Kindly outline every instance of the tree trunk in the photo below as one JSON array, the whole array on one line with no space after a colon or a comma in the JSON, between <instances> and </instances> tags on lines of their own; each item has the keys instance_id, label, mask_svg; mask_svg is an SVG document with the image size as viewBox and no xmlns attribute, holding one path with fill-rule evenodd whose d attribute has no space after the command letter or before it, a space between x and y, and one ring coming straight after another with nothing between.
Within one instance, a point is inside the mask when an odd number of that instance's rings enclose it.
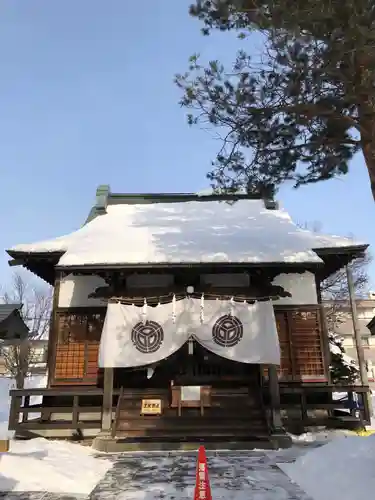
<instances>
[{"instance_id":1,"label":"tree trunk","mask_svg":"<svg viewBox=\"0 0 375 500\"><path fill-rule=\"evenodd\" d=\"M16 388L18 389L22 389L24 388L24 384L25 378L22 372L20 371L18 371L15 378L16 384Z\"/></svg>"},{"instance_id":2,"label":"tree trunk","mask_svg":"<svg viewBox=\"0 0 375 500\"><path fill-rule=\"evenodd\" d=\"M366 144L363 148L363 153L365 160L367 168L369 174L370 182L371 189L374 200L375 200L375 136L374 135L374 140L370 143L366 143Z\"/></svg>"},{"instance_id":3,"label":"tree trunk","mask_svg":"<svg viewBox=\"0 0 375 500\"><path fill-rule=\"evenodd\" d=\"M360 109L360 126L362 150L369 176L371 191L375 202L375 107L368 103L368 104Z\"/></svg>"},{"instance_id":4,"label":"tree trunk","mask_svg":"<svg viewBox=\"0 0 375 500\"><path fill-rule=\"evenodd\" d=\"M16 384L18 389L22 389L24 386L25 379L27 375L28 371L29 353L29 346L28 339L26 339L20 343L18 347L18 362L17 371L15 379L16 379Z\"/></svg>"}]
</instances>

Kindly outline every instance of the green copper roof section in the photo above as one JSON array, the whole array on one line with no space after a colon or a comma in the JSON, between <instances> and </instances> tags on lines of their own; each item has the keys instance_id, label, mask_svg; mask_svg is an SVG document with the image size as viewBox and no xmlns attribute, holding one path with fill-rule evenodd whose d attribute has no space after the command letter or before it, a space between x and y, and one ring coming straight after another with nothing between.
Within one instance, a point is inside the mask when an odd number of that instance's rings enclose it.
<instances>
[{"instance_id":1,"label":"green copper roof section","mask_svg":"<svg viewBox=\"0 0 375 500\"><path fill-rule=\"evenodd\" d=\"M263 199L267 209L278 209L277 203L272 199L265 197L260 194L251 194L227 193L223 194L215 193L209 194L187 193L111 193L109 185L100 185L96 191L96 201L95 205L91 210L85 224L89 222L99 215L105 214L108 205L113 205L126 204L130 205L137 204L174 203L214 201L224 201L233 202L241 200L258 200Z\"/></svg>"}]
</instances>

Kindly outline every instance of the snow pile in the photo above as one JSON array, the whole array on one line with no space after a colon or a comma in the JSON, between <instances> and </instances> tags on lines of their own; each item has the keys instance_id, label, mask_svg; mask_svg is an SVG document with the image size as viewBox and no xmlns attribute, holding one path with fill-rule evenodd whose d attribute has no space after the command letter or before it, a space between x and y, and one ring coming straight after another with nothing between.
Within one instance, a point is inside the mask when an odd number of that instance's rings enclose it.
<instances>
[{"instance_id":1,"label":"snow pile","mask_svg":"<svg viewBox=\"0 0 375 500\"><path fill-rule=\"evenodd\" d=\"M375 435L367 437L360 437L354 436L337 438L326 444L311 451L297 459L295 463L288 463L278 464L280 468L314 500L367 500L375 490Z\"/></svg>"},{"instance_id":2,"label":"snow pile","mask_svg":"<svg viewBox=\"0 0 375 500\"><path fill-rule=\"evenodd\" d=\"M324 444L336 438L344 435L349 434L349 431L336 429L327 429L323 428L318 430L313 431L309 431L298 435L289 434L292 440L293 444L300 445L307 445L311 444L320 445Z\"/></svg>"},{"instance_id":3,"label":"snow pile","mask_svg":"<svg viewBox=\"0 0 375 500\"><path fill-rule=\"evenodd\" d=\"M94 457L94 452L91 448L63 441L50 441L43 438L39 438L27 441L11 441L11 451L0 455L0 491L44 491L69 495L81 494L88 495L111 467L112 463L108 460Z\"/></svg>"},{"instance_id":4,"label":"snow pile","mask_svg":"<svg viewBox=\"0 0 375 500\"><path fill-rule=\"evenodd\" d=\"M298 228L284 209L272 210L265 208L263 200L241 200L232 204L216 201L197 201L173 203L129 204L109 205L106 214L100 215L73 233L55 239L13 247L9 252L65 252L59 261L59 265L64 266L95 264L185 263L216 262L322 262L313 249L332 247L347 247L355 244L351 239L320 235Z\"/></svg>"}]
</instances>

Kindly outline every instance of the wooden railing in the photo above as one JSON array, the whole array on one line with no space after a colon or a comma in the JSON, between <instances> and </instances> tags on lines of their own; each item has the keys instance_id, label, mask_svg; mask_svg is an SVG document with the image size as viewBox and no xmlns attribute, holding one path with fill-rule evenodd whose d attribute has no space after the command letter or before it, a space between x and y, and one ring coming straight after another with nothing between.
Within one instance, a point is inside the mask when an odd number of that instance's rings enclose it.
<instances>
[{"instance_id":1,"label":"wooden railing","mask_svg":"<svg viewBox=\"0 0 375 500\"><path fill-rule=\"evenodd\" d=\"M303 427L318 425L327 426L332 424L336 421L349 426L357 423L362 425L370 423L370 412L366 395L369 391L369 387L364 386L322 385L306 384L296 386L284 384L280 384L280 391L281 409L287 411L294 410L298 410L300 420ZM332 395L336 392L348 393L347 401L333 400ZM346 416L333 414L337 410L349 410ZM327 416L320 416L316 414L319 411L323 411ZM358 406L354 401L354 394L358 395ZM311 413L315 413L315 415L311 417Z\"/></svg>"},{"instance_id":2,"label":"wooden railing","mask_svg":"<svg viewBox=\"0 0 375 500\"><path fill-rule=\"evenodd\" d=\"M59 430L69 430L100 429L102 417L103 389L84 387L64 389L59 388L45 389L15 389L10 391L11 401L9 420L9 429L15 431ZM353 394L357 393L359 400L359 409L354 408L348 415L348 420L366 423L370 422L370 417L366 394L370 388L362 386L342 386L307 384L280 384L281 410L297 410L297 419L303 426L316 425L327 425L334 420L340 420L340 418L334 415L334 410L348 408L353 400ZM147 390L129 390L124 392L124 397L139 399L146 396ZM332 401L332 392L341 392L348 393L348 402ZM116 388L113 392L113 412L119 412L117 403L120 399L121 390ZM311 418L310 411L326 410L327 418ZM267 385L262 387L265 406L269 408ZM43 404L32 404L30 399L35 396L43 396ZM357 409L360 413L360 417L355 415ZM38 414L38 418L33 418L33 414ZM115 418L114 427L116 424L117 418Z\"/></svg>"},{"instance_id":3,"label":"wooden railing","mask_svg":"<svg viewBox=\"0 0 375 500\"><path fill-rule=\"evenodd\" d=\"M24 389L20 390L16 389L10 391L11 399L11 403L9 417L9 429L14 431L23 430L32 431L36 430L53 429L57 430L66 429L78 430L87 429L95 429L101 427L101 416L102 410L103 390L97 389L78 388L71 390L47 389ZM31 397L43 397L43 402L39 404L31 404ZM95 418L84 418L84 413L93 415ZM57 414L58 418L52 419L52 414Z\"/></svg>"}]
</instances>

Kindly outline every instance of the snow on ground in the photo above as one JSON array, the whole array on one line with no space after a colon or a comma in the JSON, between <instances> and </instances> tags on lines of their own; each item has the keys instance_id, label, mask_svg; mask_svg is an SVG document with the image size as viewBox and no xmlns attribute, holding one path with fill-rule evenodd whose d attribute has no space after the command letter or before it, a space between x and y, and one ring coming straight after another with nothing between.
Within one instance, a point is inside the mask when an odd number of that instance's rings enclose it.
<instances>
[{"instance_id":1,"label":"snow on ground","mask_svg":"<svg viewBox=\"0 0 375 500\"><path fill-rule=\"evenodd\" d=\"M156 452L154 453L137 453L121 454L116 457L113 467L90 495L91 500L111 500L115 498L123 500L190 500L194 498L197 452L178 452L164 453ZM207 452L208 470L213 500L309 500L307 496L277 467L276 462L291 460L307 451L299 446L292 449L277 451L264 451L260 450L246 451L227 451Z\"/></svg>"},{"instance_id":2,"label":"snow on ground","mask_svg":"<svg viewBox=\"0 0 375 500\"><path fill-rule=\"evenodd\" d=\"M345 435L350 435L351 431L330 429L320 429L316 430L312 430L299 435L290 435L290 436L294 445L307 445L309 444L322 445L338 437Z\"/></svg>"},{"instance_id":3,"label":"snow on ground","mask_svg":"<svg viewBox=\"0 0 375 500\"><path fill-rule=\"evenodd\" d=\"M83 494L88 495L112 465L111 461L95 457L92 448L65 441L52 441L41 438L37 438L26 441L11 441L11 452L0 454L0 491L45 491L66 494Z\"/></svg>"},{"instance_id":4,"label":"snow on ground","mask_svg":"<svg viewBox=\"0 0 375 500\"><path fill-rule=\"evenodd\" d=\"M352 436L344 436L336 438L324 445L313 450L298 458L295 463L283 463L278 466L301 488L314 500L360 500L367 500L375 490L375 435L366 437Z\"/></svg>"}]
</instances>

